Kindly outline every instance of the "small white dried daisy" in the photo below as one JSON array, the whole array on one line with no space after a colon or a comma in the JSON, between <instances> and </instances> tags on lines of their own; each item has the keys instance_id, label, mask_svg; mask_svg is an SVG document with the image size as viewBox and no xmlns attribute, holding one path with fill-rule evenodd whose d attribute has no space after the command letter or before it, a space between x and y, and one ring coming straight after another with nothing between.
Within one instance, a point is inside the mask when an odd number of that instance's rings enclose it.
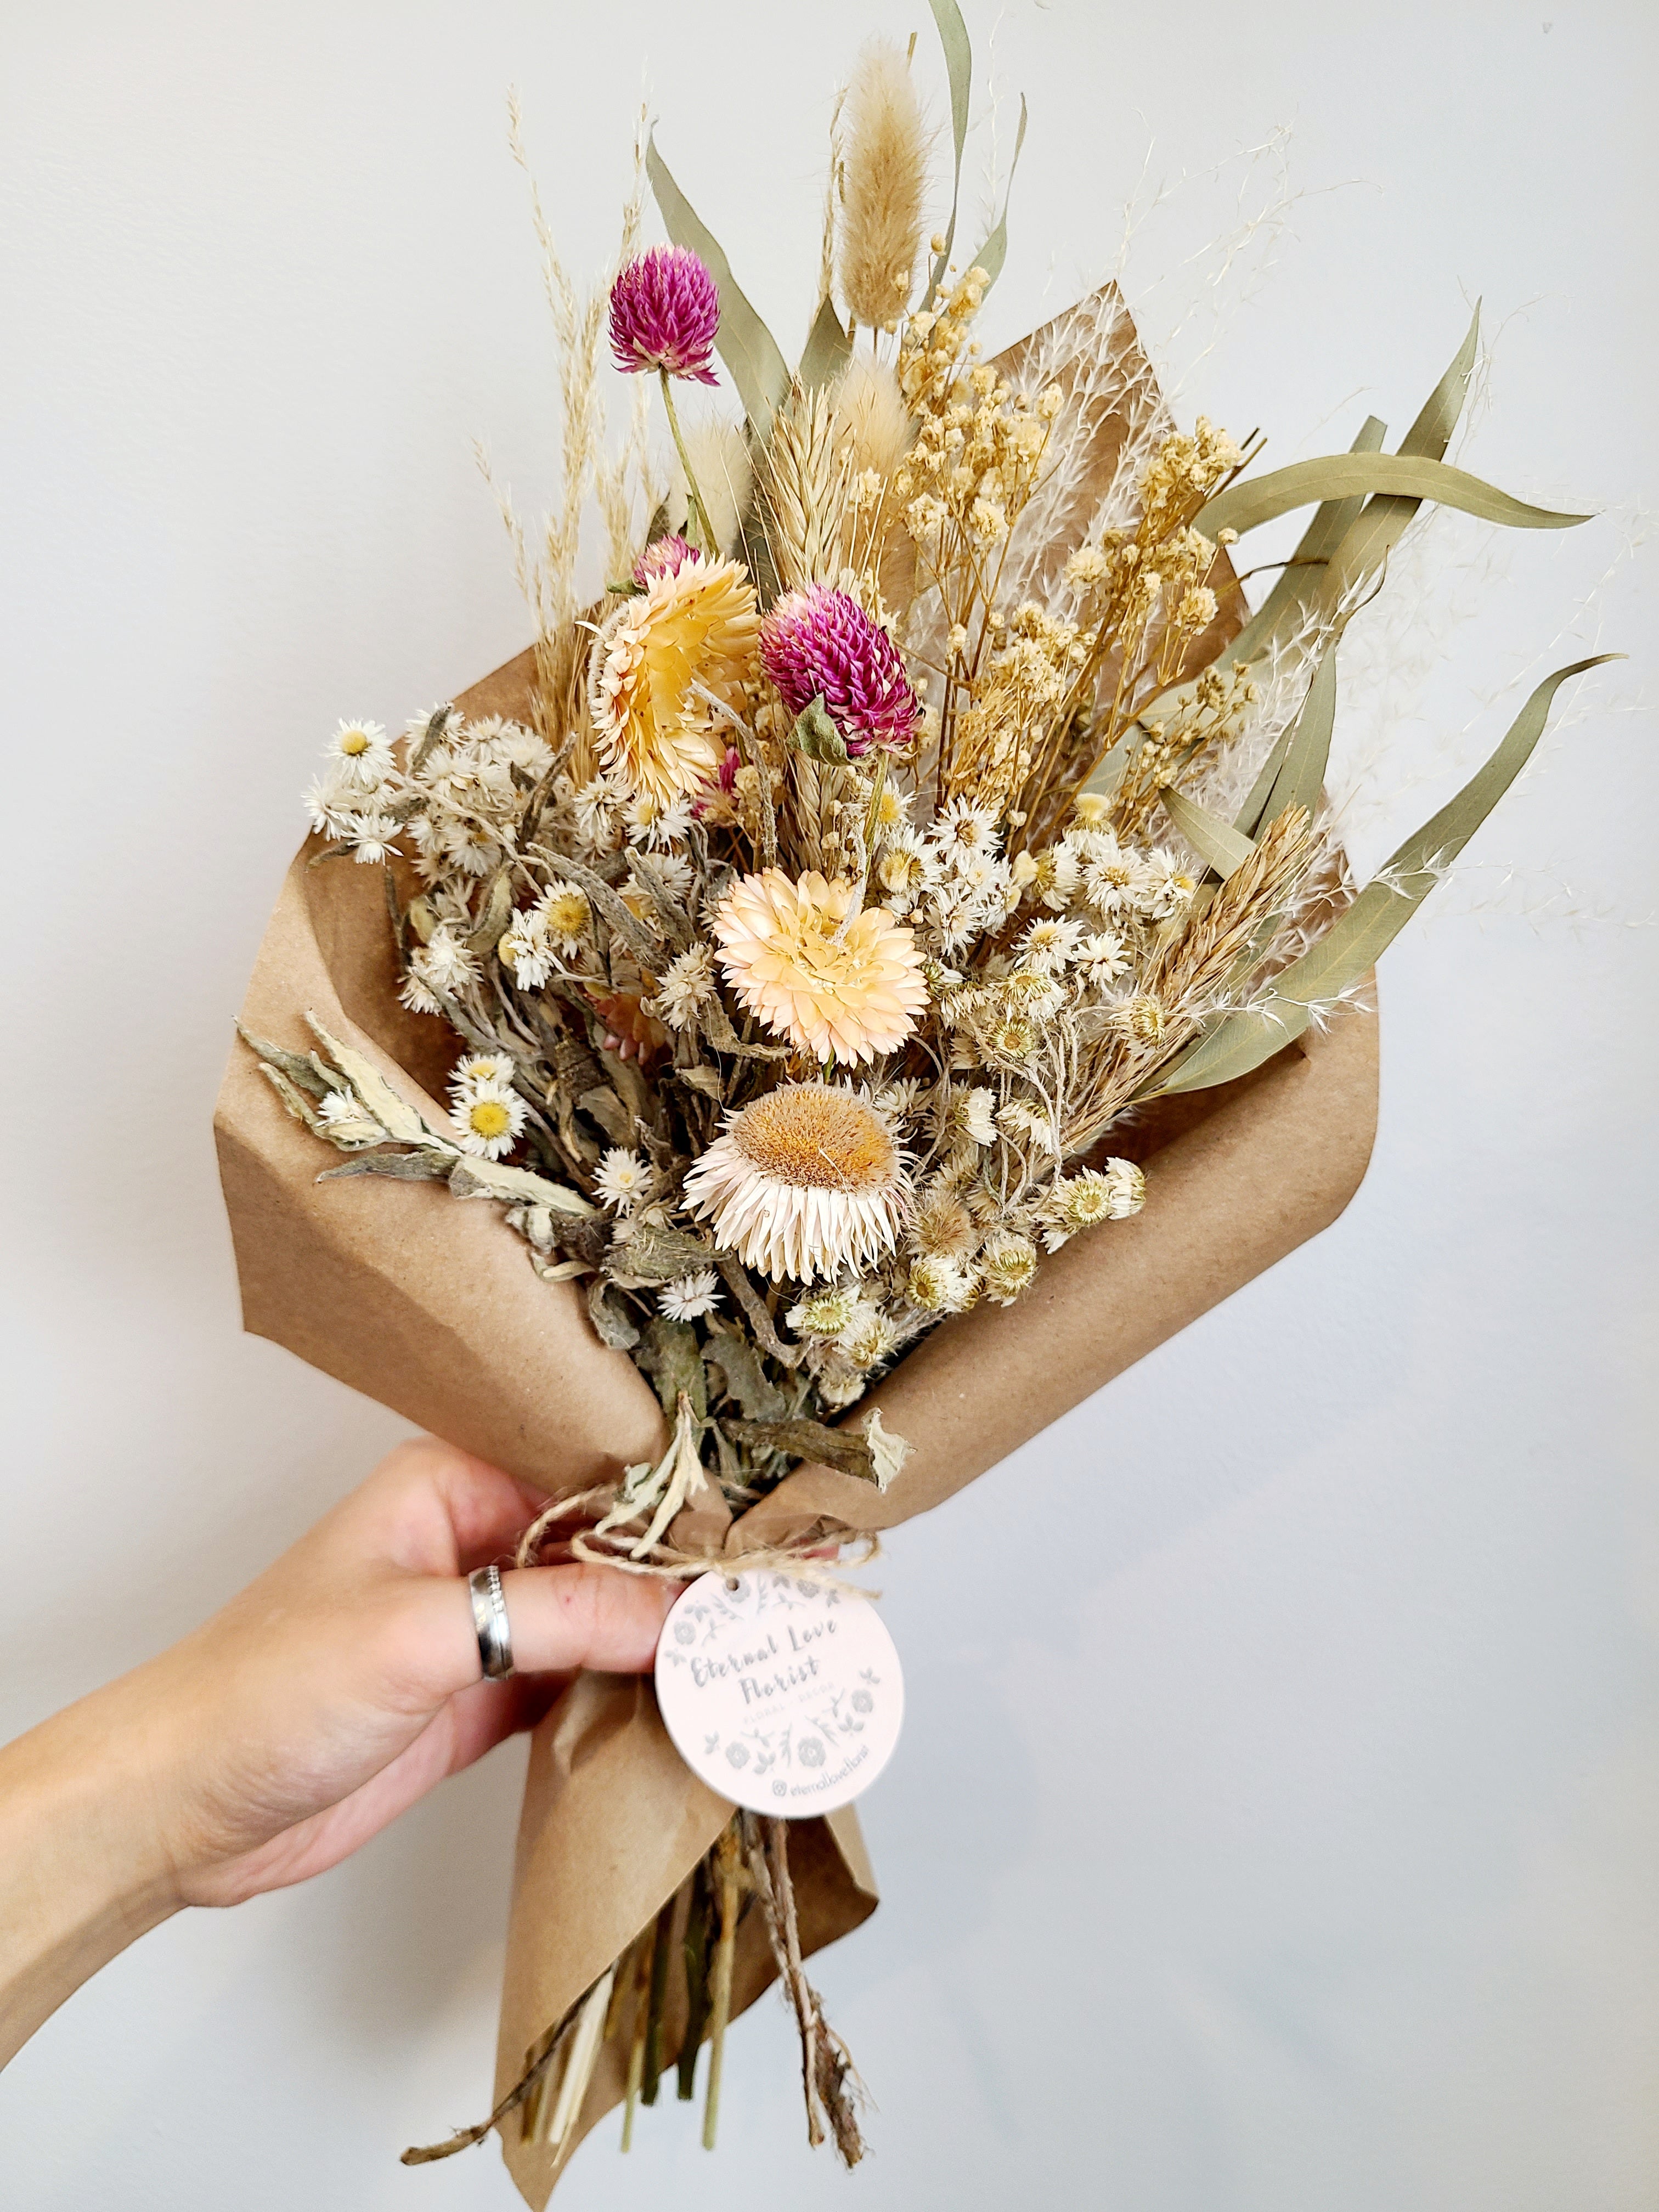
<instances>
[{"instance_id":1,"label":"small white dried daisy","mask_svg":"<svg viewBox=\"0 0 1659 2212\"><path fill-rule=\"evenodd\" d=\"M1126 974L1132 962L1122 939L1114 931L1102 931L1085 937L1077 946L1076 964L1089 983L1097 988L1109 986Z\"/></svg>"},{"instance_id":2,"label":"small white dried daisy","mask_svg":"<svg viewBox=\"0 0 1659 2212\"><path fill-rule=\"evenodd\" d=\"M665 805L643 791L629 801L624 811L629 842L646 848L665 851L686 841L694 819L691 799L683 793Z\"/></svg>"},{"instance_id":3,"label":"small white dried daisy","mask_svg":"<svg viewBox=\"0 0 1659 2212\"><path fill-rule=\"evenodd\" d=\"M364 791L377 788L391 772L394 764L391 744L382 726L369 720L342 720L325 750L337 778Z\"/></svg>"},{"instance_id":4,"label":"small white dried daisy","mask_svg":"<svg viewBox=\"0 0 1659 2212\"><path fill-rule=\"evenodd\" d=\"M495 1161L509 1152L526 1123L527 1110L525 1103L507 1082L482 1080L473 1084L452 1108L451 1121L462 1150L471 1154Z\"/></svg>"},{"instance_id":5,"label":"small white dried daisy","mask_svg":"<svg viewBox=\"0 0 1659 2212\"><path fill-rule=\"evenodd\" d=\"M1033 966L1049 971L1064 968L1073 957L1082 933L1082 923L1046 915L1032 922L1019 939L1019 948L1025 959Z\"/></svg>"},{"instance_id":6,"label":"small white dried daisy","mask_svg":"<svg viewBox=\"0 0 1659 2212\"><path fill-rule=\"evenodd\" d=\"M595 1190L602 1203L623 1215L631 1213L648 1191L653 1180L652 1172L639 1152L632 1148L613 1147L607 1151L594 1176Z\"/></svg>"},{"instance_id":7,"label":"small white dried daisy","mask_svg":"<svg viewBox=\"0 0 1659 2212\"><path fill-rule=\"evenodd\" d=\"M666 1319L688 1322L713 1312L720 1303L721 1293L717 1272L711 1267L681 1277L662 1286L658 1294L659 1309Z\"/></svg>"},{"instance_id":8,"label":"small white dried daisy","mask_svg":"<svg viewBox=\"0 0 1659 2212\"><path fill-rule=\"evenodd\" d=\"M711 1002L716 994L712 948L699 943L675 958L663 973L650 1009L670 1030L683 1030L692 1023L699 1009Z\"/></svg>"}]
</instances>

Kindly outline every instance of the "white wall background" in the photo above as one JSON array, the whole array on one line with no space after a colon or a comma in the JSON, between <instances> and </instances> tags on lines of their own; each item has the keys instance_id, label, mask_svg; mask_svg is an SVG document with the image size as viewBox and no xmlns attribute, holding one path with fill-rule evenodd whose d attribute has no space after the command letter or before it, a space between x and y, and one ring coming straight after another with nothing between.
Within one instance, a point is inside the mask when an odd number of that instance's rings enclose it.
<instances>
[{"instance_id":1,"label":"white wall background","mask_svg":"<svg viewBox=\"0 0 1659 2212\"><path fill-rule=\"evenodd\" d=\"M1427 647L1378 696L1357 636L1344 714L1351 753L1386 726L1426 777L1391 818L1426 813L1502 726L1497 698L1599 635L1634 658L1604 678L1387 969L1382 1127L1370 1180L1342 1222L892 1547L884 1580L913 1698L903 1752L866 1804L885 1904L818 1973L877 2099L871 2160L851 2179L804 2148L787 2021L769 2001L738 2029L719 2158L677 2105L647 2117L625 2162L609 2124L580 2154L559 2202L597 2205L1106 2206L1141 2212L1638 2212L1659 2191L1659 1923L1656 1923L1659 1569L1651 1457L1653 826L1651 574L1620 558L1630 516L1501 547L1443 527L1396 580L1436 594ZM0 1733L138 1659L219 1602L368 1468L400 1425L239 1329L208 1118L245 975L300 823L295 797L337 714L398 720L515 652L526 633L471 439L538 505L552 466L551 362L522 188L503 148L503 93L523 88L536 166L577 266L607 252L642 66L671 159L787 338L809 307L828 88L866 28L921 29L921 66L939 78L925 9L396 0L5 2L0 96L8 1036L8 1464L0 1498ZM1130 192L1187 179L1139 234L1130 283L1188 407L1272 431L1278 459L1345 442L1368 409L1402 429L1454 349L1475 292L1498 331L1490 410L1466 459L1522 495L1615 511L1654 495L1655 15L1640 0L1386 0L1153 9L1012 0L996 20L999 82L1033 106L994 336L1009 337L1111 269ZM0 2198L24 2212L505 2208L515 2201L492 2148L415 2174L395 2154L484 2108L520 1753L507 1749L313 1886L161 1929L70 2002L0 2081ZM1286 123L1299 201L1212 293L1192 254L1270 191L1271 158L1239 161Z\"/></svg>"}]
</instances>

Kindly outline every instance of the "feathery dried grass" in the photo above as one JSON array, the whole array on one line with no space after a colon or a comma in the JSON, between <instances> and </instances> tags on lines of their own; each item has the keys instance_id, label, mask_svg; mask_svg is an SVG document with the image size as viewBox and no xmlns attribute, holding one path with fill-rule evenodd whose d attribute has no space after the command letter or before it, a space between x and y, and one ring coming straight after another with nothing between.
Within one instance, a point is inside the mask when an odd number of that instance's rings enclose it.
<instances>
[{"instance_id":1,"label":"feathery dried grass","mask_svg":"<svg viewBox=\"0 0 1659 2212\"><path fill-rule=\"evenodd\" d=\"M878 329L893 329L908 303L921 248L928 136L905 53L890 40L875 40L863 48L848 88L842 112L841 208L837 241L837 272L840 291L850 319Z\"/></svg>"},{"instance_id":2,"label":"feathery dried grass","mask_svg":"<svg viewBox=\"0 0 1659 2212\"><path fill-rule=\"evenodd\" d=\"M1135 997L1126 1004L1115 1025L1083 1047L1067 1103L1060 1142L1067 1157L1085 1152L1102 1136L1148 1079L1196 1036L1206 1016L1234 1001L1242 988L1267 958L1279 923L1318 853L1305 808L1288 808L1264 828L1253 854L1201 904L1144 972Z\"/></svg>"}]
</instances>

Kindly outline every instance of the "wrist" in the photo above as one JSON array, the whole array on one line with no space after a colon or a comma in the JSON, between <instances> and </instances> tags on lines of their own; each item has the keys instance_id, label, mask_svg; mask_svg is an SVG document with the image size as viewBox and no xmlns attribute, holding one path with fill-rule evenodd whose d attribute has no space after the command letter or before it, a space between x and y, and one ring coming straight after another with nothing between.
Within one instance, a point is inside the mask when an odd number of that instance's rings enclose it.
<instances>
[{"instance_id":1,"label":"wrist","mask_svg":"<svg viewBox=\"0 0 1659 2212\"><path fill-rule=\"evenodd\" d=\"M176 1877L154 1810L154 1790L134 1729L144 1726L118 1683L76 1704L0 1751L0 2064L3 2064L74 1990L134 1941L180 1908Z\"/></svg>"}]
</instances>

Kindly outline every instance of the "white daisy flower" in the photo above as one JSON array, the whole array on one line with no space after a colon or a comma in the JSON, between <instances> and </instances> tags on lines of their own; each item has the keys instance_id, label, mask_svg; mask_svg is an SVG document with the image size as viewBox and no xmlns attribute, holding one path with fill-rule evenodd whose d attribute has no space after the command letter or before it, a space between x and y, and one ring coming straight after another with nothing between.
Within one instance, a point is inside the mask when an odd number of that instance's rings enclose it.
<instances>
[{"instance_id":1,"label":"white daisy flower","mask_svg":"<svg viewBox=\"0 0 1659 2212\"><path fill-rule=\"evenodd\" d=\"M699 1009L711 1002L716 994L712 949L698 943L672 962L661 977L650 1009L670 1030L682 1030L690 1025Z\"/></svg>"},{"instance_id":2,"label":"white daisy flower","mask_svg":"<svg viewBox=\"0 0 1659 2212\"><path fill-rule=\"evenodd\" d=\"M996 817L989 809L976 808L963 797L950 800L933 824L933 839L941 854L982 853L994 855L1000 848Z\"/></svg>"},{"instance_id":3,"label":"white daisy flower","mask_svg":"<svg viewBox=\"0 0 1659 2212\"><path fill-rule=\"evenodd\" d=\"M603 1204L624 1215L630 1214L649 1190L653 1179L652 1172L639 1151L630 1148L613 1147L607 1151L594 1177L596 1193Z\"/></svg>"},{"instance_id":4,"label":"white daisy flower","mask_svg":"<svg viewBox=\"0 0 1659 2212\"><path fill-rule=\"evenodd\" d=\"M465 1056L457 1064L449 1079L452 1092L459 1101L471 1096L482 1088L512 1084L515 1064L505 1054L472 1054Z\"/></svg>"},{"instance_id":5,"label":"white daisy flower","mask_svg":"<svg viewBox=\"0 0 1659 2212\"><path fill-rule=\"evenodd\" d=\"M659 1310L666 1319L688 1322L713 1312L720 1301L721 1294L716 1270L710 1267L680 1278L664 1285L658 1293Z\"/></svg>"},{"instance_id":6,"label":"white daisy flower","mask_svg":"<svg viewBox=\"0 0 1659 2212\"><path fill-rule=\"evenodd\" d=\"M1195 879L1186 871L1173 851L1158 848L1145 858L1135 887L1135 902L1140 911L1155 921L1170 919L1191 901L1196 888Z\"/></svg>"},{"instance_id":7,"label":"white daisy flower","mask_svg":"<svg viewBox=\"0 0 1659 2212\"><path fill-rule=\"evenodd\" d=\"M1076 963L1091 986L1104 987L1115 982L1127 972L1132 962L1122 939L1109 929L1085 937L1077 946Z\"/></svg>"},{"instance_id":8,"label":"white daisy flower","mask_svg":"<svg viewBox=\"0 0 1659 2212\"><path fill-rule=\"evenodd\" d=\"M694 819L691 798L682 793L665 806L643 791L629 800L624 811L629 842L643 848L665 851L674 845L683 843L689 835Z\"/></svg>"},{"instance_id":9,"label":"white daisy flower","mask_svg":"<svg viewBox=\"0 0 1659 2212\"><path fill-rule=\"evenodd\" d=\"M1044 916L1031 923L1020 939L1020 952L1033 967L1046 970L1062 969L1073 957L1082 933L1081 922Z\"/></svg>"},{"instance_id":10,"label":"white daisy flower","mask_svg":"<svg viewBox=\"0 0 1659 2212\"><path fill-rule=\"evenodd\" d=\"M337 1141L356 1144L373 1144L383 1140L386 1133L368 1113L353 1091L337 1089L330 1091L316 1108L318 1117Z\"/></svg>"},{"instance_id":11,"label":"white daisy flower","mask_svg":"<svg viewBox=\"0 0 1659 2212\"><path fill-rule=\"evenodd\" d=\"M451 1122L462 1151L492 1160L499 1159L511 1150L527 1118L527 1107L508 1084L499 1081L478 1081L458 1099L451 1112Z\"/></svg>"},{"instance_id":12,"label":"white daisy flower","mask_svg":"<svg viewBox=\"0 0 1659 2212\"><path fill-rule=\"evenodd\" d=\"M362 790L373 790L381 784L394 766L392 745L382 726L368 720L342 721L325 749L336 776Z\"/></svg>"}]
</instances>

